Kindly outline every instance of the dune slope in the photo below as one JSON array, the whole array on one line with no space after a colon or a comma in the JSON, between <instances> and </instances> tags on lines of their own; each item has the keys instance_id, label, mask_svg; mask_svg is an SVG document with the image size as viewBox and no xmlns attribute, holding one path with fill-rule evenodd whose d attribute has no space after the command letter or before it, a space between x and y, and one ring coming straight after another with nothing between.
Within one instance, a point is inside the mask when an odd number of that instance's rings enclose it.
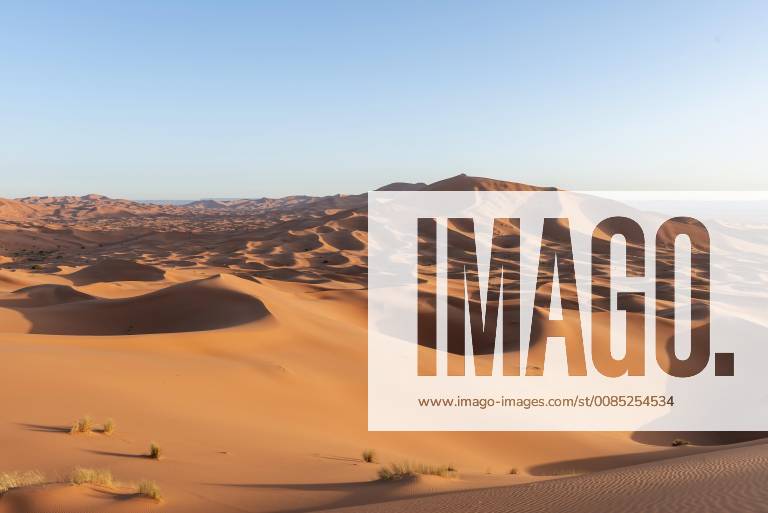
<instances>
[{"instance_id":1,"label":"dune slope","mask_svg":"<svg viewBox=\"0 0 768 513\"><path fill-rule=\"evenodd\" d=\"M768 466L768 445L760 444L657 462L587 475L516 486L490 488L482 490L441 494L432 497L398 501L324 511L368 513L397 513L406 511L414 513L530 513L546 511L557 511L575 513L621 512L632 513L636 512L675 513L683 511L734 513L768 511L768 490L764 485L765 473Z\"/></svg>"},{"instance_id":2,"label":"dune slope","mask_svg":"<svg viewBox=\"0 0 768 513\"><path fill-rule=\"evenodd\" d=\"M270 318L270 312L253 293L251 282L229 275L215 275L208 278L167 286L156 291L120 299L108 299L91 296L66 285L41 285L24 288L0 298L0 319L3 323L3 331L55 335L81 335L100 336L205 331L236 326ZM26 321L20 323L20 316Z\"/></svg>"}]
</instances>

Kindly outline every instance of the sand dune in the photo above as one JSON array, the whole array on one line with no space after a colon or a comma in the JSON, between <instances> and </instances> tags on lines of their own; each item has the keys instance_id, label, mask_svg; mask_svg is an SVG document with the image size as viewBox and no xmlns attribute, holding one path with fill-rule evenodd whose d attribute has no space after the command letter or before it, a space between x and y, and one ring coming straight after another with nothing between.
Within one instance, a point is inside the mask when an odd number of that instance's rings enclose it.
<instances>
[{"instance_id":1,"label":"sand dune","mask_svg":"<svg viewBox=\"0 0 768 513\"><path fill-rule=\"evenodd\" d=\"M463 173L452 177L429 184L420 182L414 183L398 182L381 187L377 190L384 191L499 191L525 191L548 190L557 190L553 187L541 187L507 181L478 177L470 176Z\"/></svg>"},{"instance_id":2,"label":"sand dune","mask_svg":"<svg viewBox=\"0 0 768 513\"><path fill-rule=\"evenodd\" d=\"M38 212L34 207L19 201L0 198L0 218L4 221L20 221L25 222L35 218Z\"/></svg>"},{"instance_id":3,"label":"sand dune","mask_svg":"<svg viewBox=\"0 0 768 513\"><path fill-rule=\"evenodd\" d=\"M27 287L14 291L10 299L0 300L0 305L5 305L13 307L39 307L56 305L79 301L92 300L94 297L65 285L46 285L36 285Z\"/></svg>"},{"instance_id":4,"label":"sand dune","mask_svg":"<svg viewBox=\"0 0 768 513\"><path fill-rule=\"evenodd\" d=\"M240 512L304 512L345 507L352 511L745 511L766 509L761 480L765 470L765 446L756 443L729 449L727 444L760 437L763 433L602 433L598 432L474 433L383 433L366 431L367 219L365 195L200 201L190 205L156 205L93 196L25 198L0 205L0 375L7 390L0 419L0 471L40 469L50 476L65 475L74 465L108 469L125 481L156 480L166 496L161 505L120 492L56 485L14 490L0 497L0 512L162 511L183 513ZM456 466L457 479L426 476L395 482L379 482L375 475L381 464L406 461ZM530 186L461 175L433 184L393 184L389 190L537 190ZM119 425L115 435L68 435L72 420L89 413L98 422L113 416ZM159 463L145 457L150 441L160 442L167 454ZM364 448L376 449L379 464L364 463L359 456ZM691 447L670 447L678 436L692 441ZM585 475L563 477L574 470Z\"/></svg>"},{"instance_id":5,"label":"sand dune","mask_svg":"<svg viewBox=\"0 0 768 513\"><path fill-rule=\"evenodd\" d=\"M15 272L1 271L0 269L0 284L5 289L9 288L15 290L24 287L29 284L23 279L21 274L16 274Z\"/></svg>"},{"instance_id":6,"label":"sand dune","mask_svg":"<svg viewBox=\"0 0 768 513\"><path fill-rule=\"evenodd\" d=\"M115 259L104 259L95 264L79 270L66 276L69 279L76 285L86 285L94 283L124 281L159 281L163 279L165 272L155 267L125 260Z\"/></svg>"},{"instance_id":7,"label":"sand dune","mask_svg":"<svg viewBox=\"0 0 768 513\"><path fill-rule=\"evenodd\" d=\"M760 444L698 455L685 456L670 460L581 476L519 486L490 488L484 490L441 494L433 497L392 502L332 510L337 512L382 513L408 512L425 513L481 512L486 513L565 511L573 513L624 512L642 512L675 513L683 511L710 512L755 512L768 510L768 490L764 485L765 471L768 466L768 446Z\"/></svg>"},{"instance_id":8,"label":"sand dune","mask_svg":"<svg viewBox=\"0 0 768 513\"><path fill-rule=\"evenodd\" d=\"M94 297L62 285L40 286L22 289L12 294L10 299L0 300L0 306L13 309L24 316L30 325L20 327L9 319L4 324L4 332L20 331L40 334L101 336L204 331L231 327L268 318L270 314L262 302L249 291L250 282L230 275L218 275L213 277L170 286L147 294L121 299L106 299ZM0 309L0 321L5 317Z\"/></svg>"}]
</instances>

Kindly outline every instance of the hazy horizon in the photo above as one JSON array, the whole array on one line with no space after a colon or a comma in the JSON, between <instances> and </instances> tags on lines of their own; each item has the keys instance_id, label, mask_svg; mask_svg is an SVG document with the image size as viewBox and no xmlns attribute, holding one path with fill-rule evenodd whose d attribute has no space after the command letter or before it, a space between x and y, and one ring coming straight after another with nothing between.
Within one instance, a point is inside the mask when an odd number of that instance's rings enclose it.
<instances>
[{"instance_id":1,"label":"hazy horizon","mask_svg":"<svg viewBox=\"0 0 768 513\"><path fill-rule=\"evenodd\" d=\"M300 196L318 197L339 195L346 196L364 194L395 183L429 184L458 177L464 175L468 175L472 178L498 180L542 187L553 187L574 192L588 192L613 194L653 192L662 194L666 191L673 193L677 191L684 192L711 192L721 198L723 194L734 193L741 197L745 194L758 197L762 200L762 193L768 193L768 187L761 190L753 188L722 187L718 189L703 187L699 184L693 187L670 187L664 188L634 187L614 188L586 187L567 189L555 183L544 183L526 182L519 180L473 175L466 172L444 176L432 181L416 179L389 182L380 184L361 191L337 191L326 194L298 193L292 193L275 195L261 194L224 196L154 197L134 197L126 195L111 195L92 190L83 192L63 194L50 193L19 196L4 196L0 193L0 199L19 200L29 198L62 197L84 197L92 195L104 196L110 199L127 200L140 203L171 204L181 205L199 201L226 201L268 199L278 199L287 197Z\"/></svg>"}]
</instances>

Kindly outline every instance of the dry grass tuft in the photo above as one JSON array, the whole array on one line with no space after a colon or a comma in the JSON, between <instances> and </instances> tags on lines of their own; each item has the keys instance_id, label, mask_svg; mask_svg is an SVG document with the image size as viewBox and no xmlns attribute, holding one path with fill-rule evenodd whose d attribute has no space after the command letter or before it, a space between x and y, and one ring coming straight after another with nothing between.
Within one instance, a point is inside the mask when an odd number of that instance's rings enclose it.
<instances>
[{"instance_id":1,"label":"dry grass tuft","mask_svg":"<svg viewBox=\"0 0 768 513\"><path fill-rule=\"evenodd\" d=\"M75 485L92 485L104 488L115 489L118 485L108 469L96 469L77 467L69 475L69 482ZM0 495L12 489L48 483L44 474L38 471L13 471L11 472L0 472ZM159 501L163 498L159 486L153 481L143 480L136 487L138 494Z\"/></svg>"},{"instance_id":2,"label":"dry grass tuft","mask_svg":"<svg viewBox=\"0 0 768 513\"><path fill-rule=\"evenodd\" d=\"M0 472L0 495L12 489L28 486L38 485L46 482L44 474L38 471L35 470L31 471L22 471Z\"/></svg>"},{"instance_id":3,"label":"dry grass tuft","mask_svg":"<svg viewBox=\"0 0 768 513\"><path fill-rule=\"evenodd\" d=\"M110 471L106 469L94 469L78 467L72 471L70 478L70 482L76 485L89 484L109 488L114 488L114 480Z\"/></svg>"},{"instance_id":4,"label":"dry grass tuft","mask_svg":"<svg viewBox=\"0 0 768 513\"><path fill-rule=\"evenodd\" d=\"M378 473L379 478L383 480L398 480L418 475L432 475L446 478L455 476L456 470L452 465L429 465L418 463L405 462L403 463L392 463L387 467L382 467Z\"/></svg>"},{"instance_id":5,"label":"dry grass tuft","mask_svg":"<svg viewBox=\"0 0 768 513\"><path fill-rule=\"evenodd\" d=\"M70 477L70 482L76 485L88 484L105 488L116 488L117 484L109 470L101 469L94 469L78 467L74 469ZM162 497L159 486L154 481L144 480L139 483L136 487L137 493L141 495L160 502Z\"/></svg>"},{"instance_id":6,"label":"dry grass tuft","mask_svg":"<svg viewBox=\"0 0 768 513\"><path fill-rule=\"evenodd\" d=\"M377 457L375 451L372 449L365 449L362 453L362 458L364 462L369 463L376 463L377 461Z\"/></svg>"},{"instance_id":7,"label":"dry grass tuft","mask_svg":"<svg viewBox=\"0 0 768 513\"><path fill-rule=\"evenodd\" d=\"M414 476L416 474L409 463L404 463L400 464L392 463L387 467L382 467L378 472L379 478L383 480L398 480Z\"/></svg>"},{"instance_id":8,"label":"dry grass tuft","mask_svg":"<svg viewBox=\"0 0 768 513\"><path fill-rule=\"evenodd\" d=\"M116 424L112 418L108 418L105 422L103 426L103 434L108 435L109 435L113 434L116 428Z\"/></svg>"},{"instance_id":9,"label":"dry grass tuft","mask_svg":"<svg viewBox=\"0 0 768 513\"><path fill-rule=\"evenodd\" d=\"M676 438L672 443L671 445L675 447L682 446L690 445L690 442L687 440L679 438Z\"/></svg>"},{"instance_id":10,"label":"dry grass tuft","mask_svg":"<svg viewBox=\"0 0 768 513\"><path fill-rule=\"evenodd\" d=\"M144 496L152 499L156 501L161 501L162 497L159 486L153 481L146 480L139 483L138 488L138 493Z\"/></svg>"},{"instance_id":11,"label":"dry grass tuft","mask_svg":"<svg viewBox=\"0 0 768 513\"><path fill-rule=\"evenodd\" d=\"M158 460L161 458L162 454L162 450L160 446L153 442L150 446L150 451L148 455L149 458Z\"/></svg>"},{"instance_id":12,"label":"dry grass tuft","mask_svg":"<svg viewBox=\"0 0 768 513\"><path fill-rule=\"evenodd\" d=\"M94 425L91 417L86 415L75 422L70 430L70 434L85 434L93 432Z\"/></svg>"},{"instance_id":13,"label":"dry grass tuft","mask_svg":"<svg viewBox=\"0 0 768 513\"><path fill-rule=\"evenodd\" d=\"M516 468L512 468L509 470L509 474L511 475L515 475L518 474L518 469Z\"/></svg>"}]
</instances>

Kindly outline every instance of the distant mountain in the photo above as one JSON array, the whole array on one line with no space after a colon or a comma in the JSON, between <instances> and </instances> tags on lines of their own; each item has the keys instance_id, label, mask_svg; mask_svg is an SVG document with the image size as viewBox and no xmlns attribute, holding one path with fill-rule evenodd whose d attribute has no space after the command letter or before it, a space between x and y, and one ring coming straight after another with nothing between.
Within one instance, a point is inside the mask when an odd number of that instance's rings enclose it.
<instances>
[{"instance_id":1,"label":"distant mountain","mask_svg":"<svg viewBox=\"0 0 768 513\"><path fill-rule=\"evenodd\" d=\"M417 183L396 182L382 187L376 190L383 191L551 191L558 190L554 187L542 187L501 180L479 177L469 176L463 173L452 177L429 184L419 182Z\"/></svg>"}]
</instances>

